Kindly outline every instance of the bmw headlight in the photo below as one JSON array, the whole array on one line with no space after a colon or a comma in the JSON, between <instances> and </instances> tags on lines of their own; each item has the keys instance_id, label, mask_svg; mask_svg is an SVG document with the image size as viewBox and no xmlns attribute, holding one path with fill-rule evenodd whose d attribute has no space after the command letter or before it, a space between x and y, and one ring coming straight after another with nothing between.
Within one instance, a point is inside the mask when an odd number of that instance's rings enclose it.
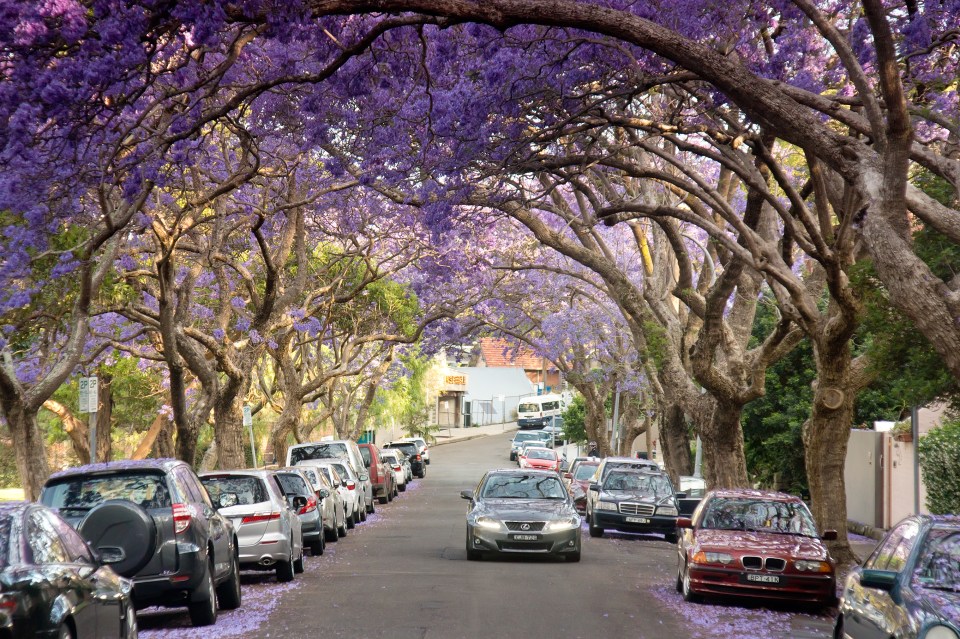
<instances>
[{"instance_id":1,"label":"bmw headlight","mask_svg":"<svg viewBox=\"0 0 960 639\"><path fill-rule=\"evenodd\" d=\"M797 560L793 563L796 569L801 572L806 572L827 573L831 572L831 565L827 562L812 560Z\"/></svg>"},{"instance_id":2,"label":"bmw headlight","mask_svg":"<svg viewBox=\"0 0 960 639\"><path fill-rule=\"evenodd\" d=\"M611 502L599 501L596 506L596 510L603 510L618 511L618 504L615 502Z\"/></svg>"},{"instance_id":3,"label":"bmw headlight","mask_svg":"<svg viewBox=\"0 0 960 639\"><path fill-rule=\"evenodd\" d=\"M486 529L491 530L499 530L501 527L501 521L485 516L481 516L476 519L475 524L477 527Z\"/></svg>"},{"instance_id":4,"label":"bmw headlight","mask_svg":"<svg viewBox=\"0 0 960 639\"><path fill-rule=\"evenodd\" d=\"M728 565L733 562L733 556L727 553L709 552L700 551L695 554L692 559L693 563L698 564L715 564Z\"/></svg>"},{"instance_id":5,"label":"bmw headlight","mask_svg":"<svg viewBox=\"0 0 960 639\"><path fill-rule=\"evenodd\" d=\"M672 516L677 516L678 512L677 508L673 506L661 506L657 508L657 515Z\"/></svg>"},{"instance_id":6,"label":"bmw headlight","mask_svg":"<svg viewBox=\"0 0 960 639\"><path fill-rule=\"evenodd\" d=\"M960 639L960 635L952 629L943 625L934 625L929 628L922 636L923 639Z\"/></svg>"},{"instance_id":7,"label":"bmw headlight","mask_svg":"<svg viewBox=\"0 0 960 639\"><path fill-rule=\"evenodd\" d=\"M581 524L580 518L577 516L547 522L545 529L546 532L557 532L579 528Z\"/></svg>"}]
</instances>

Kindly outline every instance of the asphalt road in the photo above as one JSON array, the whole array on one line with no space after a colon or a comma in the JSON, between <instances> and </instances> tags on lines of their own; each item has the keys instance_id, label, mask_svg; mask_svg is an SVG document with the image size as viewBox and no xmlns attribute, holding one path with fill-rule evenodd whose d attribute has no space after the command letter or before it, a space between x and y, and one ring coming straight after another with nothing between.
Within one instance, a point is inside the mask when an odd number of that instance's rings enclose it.
<instances>
[{"instance_id":1,"label":"asphalt road","mask_svg":"<svg viewBox=\"0 0 960 639\"><path fill-rule=\"evenodd\" d=\"M828 638L829 619L792 610L684 603L673 588L676 563L674 546L655 536L607 534L602 539L590 539L584 526L582 561L576 565L552 558L510 558L467 562L464 545L466 503L458 492L473 488L487 469L509 466L509 434L434 447L426 478L415 483L393 503L379 507L376 514L328 549L324 557L307 557L307 570L291 585L276 585L272 574L243 573L244 605L240 611L223 613L217 625L204 630L184 627L184 613L166 612L140 619L146 637L236 637L293 639L319 637L450 639L632 637L650 639Z\"/></svg>"}]
</instances>

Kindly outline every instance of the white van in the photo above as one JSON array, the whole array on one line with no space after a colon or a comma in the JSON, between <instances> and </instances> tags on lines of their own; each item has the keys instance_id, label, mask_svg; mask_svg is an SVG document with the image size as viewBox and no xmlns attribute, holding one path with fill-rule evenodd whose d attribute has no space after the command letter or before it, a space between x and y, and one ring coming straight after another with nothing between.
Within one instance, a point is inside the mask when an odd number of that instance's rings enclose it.
<instances>
[{"instance_id":1,"label":"white van","mask_svg":"<svg viewBox=\"0 0 960 639\"><path fill-rule=\"evenodd\" d=\"M566 400L561 394L545 394L540 395L524 397L519 400L517 412L518 418L518 425L520 429L542 428L553 423L553 418L561 416L566 407Z\"/></svg>"},{"instance_id":2,"label":"white van","mask_svg":"<svg viewBox=\"0 0 960 639\"><path fill-rule=\"evenodd\" d=\"M322 440L322 441L299 444L288 447L286 462L286 467L294 466L302 461L310 459L333 460L346 459L352 466L358 477L363 488L365 509L369 513L373 513L373 490L366 464L355 441L351 440Z\"/></svg>"}]
</instances>

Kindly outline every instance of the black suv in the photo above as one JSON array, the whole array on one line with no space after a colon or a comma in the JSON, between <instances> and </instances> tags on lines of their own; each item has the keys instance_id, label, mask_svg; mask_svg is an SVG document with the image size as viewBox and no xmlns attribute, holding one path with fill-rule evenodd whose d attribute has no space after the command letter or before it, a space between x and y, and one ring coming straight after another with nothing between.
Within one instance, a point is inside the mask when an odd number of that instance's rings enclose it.
<instances>
[{"instance_id":1,"label":"black suv","mask_svg":"<svg viewBox=\"0 0 960 639\"><path fill-rule=\"evenodd\" d=\"M134 580L133 599L137 608L157 605L174 607L187 606L193 626L215 624L218 608L236 609L241 601L237 539L232 524L214 509L207 492L190 466L172 458L100 463L65 470L52 475L42 490L39 501L59 512L88 542L104 563L108 563L119 574Z\"/></svg>"},{"instance_id":2,"label":"black suv","mask_svg":"<svg viewBox=\"0 0 960 639\"><path fill-rule=\"evenodd\" d=\"M425 477L425 462L419 450L417 443L412 441L400 441L398 442L392 442L384 446L385 449L397 449L401 450L407 455L410 462L413 475L419 478Z\"/></svg>"}]
</instances>

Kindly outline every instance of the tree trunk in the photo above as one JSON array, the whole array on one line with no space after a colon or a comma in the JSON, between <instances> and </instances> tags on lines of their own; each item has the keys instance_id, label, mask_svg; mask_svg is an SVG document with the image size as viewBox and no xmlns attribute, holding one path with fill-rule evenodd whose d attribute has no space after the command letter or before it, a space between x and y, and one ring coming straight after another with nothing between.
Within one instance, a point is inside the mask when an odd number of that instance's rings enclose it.
<instances>
[{"instance_id":1,"label":"tree trunk","mask_svg":"<svg viewBox=\"0 0 960 639\"><path fill-rule=\"evenodd\" d=\"M270 445L275 457L276 463L281 464L285 463L287 449L289 436L291 432L295 432L299 425L301 404L294 398L285 398L286 403L278 418L274 423L270 439Z\"/></svg>"},{"instance_id":2,"label":"tree trunk","mask_svg":"<svg viewBox=\"0 0 960 639\"><path fill-rule=\"evenodd\" d=\"M161 432L164 430L164 426L168 424L166 416L158 413L147 432L143 437L140 443L129 457L135 460L145 459L153 449Z\"/></svg>"},{"instance_id":3,"label":"tree trunk","mask_svg":"<svg viewBox=\"0 0 960 639\"><path fill-rule=\"evenodd\" d=\"M2 405L4 417L9 427L14 444L14 455L26 500L33 501L39 496L41 488L49 475L44 439L38 425L37 410L31 410L23 405L20 401L4 398Z\"/></svg>"},{"instance_id":4,"label":"tree trunk","mask_svg":"<svg viewBox=\"0 0 960 639\"><path fill-rule=\"evenodd\" d=\"M73 449L81 465L88 464L90 460L89 435L86 423L77 417L65 406L55 400L49 399L43 403L43 408L53 413L59 418L64 429L70 438Z\"/></svg>"},{"instance_id":5,"label":"tree trunk","mask_svg":"<svg viewBox=\"0 0 960 639\"><path fill-rule=\"evenodd\" d=\"M172 422L167 422L162 425L156 437L156 442L154 448L154 452L158 458L172 458L176 457L176 449L173 436L176 425Z\"/></svg>"},{"instance_id":6,"label":"tree trunk","mask_svg":"<svg viewBox=\"0 0 960 639\"><path fill-rule=\"evenodd\" d=\"M243 444L242 402L237 395L232 398L222 398L217 401L214 408L214 435L218 453L217 469L241 469L249 466Z\"/></svg>"},{"instance_id":7,"label":"tree trunk","mask_svg":"<svg viewBox=\"0 0 960 639\"><path fill-rule=\"evenodd\" d=\"M617 454L624 456L629 456L635 440L642 434L648 432L649 426L649 418L641 406L642 396L635 393L623 393L622 397L623 401L621 407L621 421L622 427Z\"/></svg>"},{"instance_id":8,"label":"tree trunk","mask_svg":"<svg viewBox=\"0 0 960 639\"><path fill-rule=\"evenodd\" d=\"M601 457L609 456L613 453L607 432L606 421L606 411L603 397L591 388L590 392L584 394L585 412L584 420L588 440L596 443Z\"/></svg>"},{"instance_id":9,"label":"tree trunk","mask_svg":"<svg viewBox=\"0 0 960 639\"><path fill-rule=\"evenodd\" d=\"M703 449L703 472L708 488L740 488L749 486L746 468L742 428L740 422L742 406L734 403L722 403L717 401L710 421L699 428Z\"/></svg>"},{"instance_id":10,"label":"tree trunk","mask_svg":"<svg viewBox=\"0 0 960 639\"><path fill-rule=\"evenodd\" d=\"M850 547L847 535L847 514L844 469L851 426L853 422L855 393L852 389L850 370L851 358L848 341L842 347L826 351L814 346L818 375L811 416L804 424L802 431L805 451L805 463L811 500L811 509L820 531L837 530L838 539L827 544L834 559L840 563L855 563L857 559Z\"/></svg>"},{"instance_id":11,"label":"tree trunk","mask_svg":"<svg viewBox=\"0 0 960 639\"><path fill-rule=\"evenodd\" d=\"M665 466L675 486L679 486L679 477L693 475L693 463L691 458L689 433L683 410L678 404L670 404L661 413L659 433L660 445Z\"/></svg>"},{"instance_id":12,"label":"tree trunk","mask_svg":"<svg viewBox=\"0 0 960 639\"><path fill-rule=\"evenodd\" d=\"M99 379L98 392L98 410L96 414L96 445L97 449L96 460L102 462L110 461L112 457L112 431L111 427L113 402L112 391L112 376L104 374L98 374Z\"/></svg>"}]
</instances>

